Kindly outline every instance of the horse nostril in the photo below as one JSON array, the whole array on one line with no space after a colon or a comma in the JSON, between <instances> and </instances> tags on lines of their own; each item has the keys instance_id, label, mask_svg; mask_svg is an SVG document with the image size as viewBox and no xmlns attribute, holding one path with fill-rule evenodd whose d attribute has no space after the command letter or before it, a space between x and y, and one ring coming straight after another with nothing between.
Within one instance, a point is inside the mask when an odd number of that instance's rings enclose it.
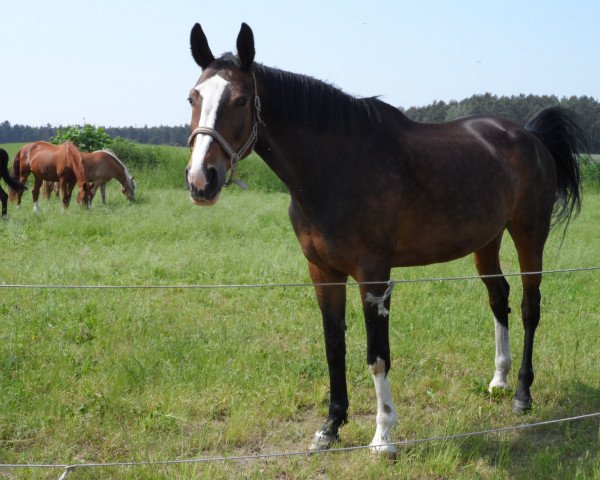
<instances>
[{"instance_id":1,"label":"horse nostril","mask_svg":"<svg viewBox=\"0 0 600 480\"><path fill-rule=\"evenodd\" d=\"M208 167L205 172L206 182L207 180L207 185L210 185L215 178L217 173L216 168L212 167Z\"/></svg>"}]
</instances>

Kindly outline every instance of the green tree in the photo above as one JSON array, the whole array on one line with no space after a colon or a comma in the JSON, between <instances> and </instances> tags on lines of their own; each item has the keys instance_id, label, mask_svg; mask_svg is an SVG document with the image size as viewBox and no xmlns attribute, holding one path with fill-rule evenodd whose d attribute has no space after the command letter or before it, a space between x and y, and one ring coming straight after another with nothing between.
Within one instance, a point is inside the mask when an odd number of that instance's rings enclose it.
<instances>
[{"instance_id":1,"label":"green tree","mask_svg":"<svg viewBox=\"0 0 600 480\"><path fill-rule=\"evenodd\" d=\"M50 142L56 144L61 144L67 141L73 142L81 151L90 152L103 149L108 147L113 143L113 139L108 135L102 127L97 128L89 124L86 124L82 127L75 126L58 129L56 135L50 138Z\"/></svg>"}]
</instances>

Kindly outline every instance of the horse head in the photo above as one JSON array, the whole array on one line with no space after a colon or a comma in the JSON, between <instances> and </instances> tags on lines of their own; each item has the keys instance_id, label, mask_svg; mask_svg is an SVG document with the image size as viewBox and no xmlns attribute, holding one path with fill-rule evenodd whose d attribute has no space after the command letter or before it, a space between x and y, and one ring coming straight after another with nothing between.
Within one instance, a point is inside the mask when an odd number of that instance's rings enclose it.
<instances>
[{"instance_id":1,"label":"horse head","mask_svg":"<svg viewBox=\"0 0 600 480\"><path fill-rule=\"evenodd\" d=\"M128 177L125 183L122 187L122 193L127 197L130 202L130 203L134 203L135 197L136 181L135 183L134 177Z\"/></svg>"},{"instance_id":2,"label":"horse head","mask_svg":"<svg viewBox=\"0 0 600 480\"><path fill-rule=\"evenodd\" d=\"M202 70L201 76L189 93L189 102L192 108L191 133L189 140L191 155L185 174L187 187L193 203L197 205L213 205L218 201L222 187L232 183L238 161L247 156L251 152L256 140L257 121L259 104L256 95L256 86L252 68L255 54L253 33L248 25L242 24L237 40L237 56L229 53L217 59L212 54L205 35L200 25L195 23L190 38L192 56ZM226 177L228 169L231 170L229 181Z\"/></svg>"},{"instance_id":3,"label":"horse head","mask_svg":"<svg viewBox=\"0 0 600 480\"><path fill-rule=\"evenodd\" d=\"M94 184L92 183L84 182L79 186L79 191L77 197L77 203L85 205L86 208L89 208L91 206L91 202L93 198L93 190Z\"/></svg>"}]
</instances>

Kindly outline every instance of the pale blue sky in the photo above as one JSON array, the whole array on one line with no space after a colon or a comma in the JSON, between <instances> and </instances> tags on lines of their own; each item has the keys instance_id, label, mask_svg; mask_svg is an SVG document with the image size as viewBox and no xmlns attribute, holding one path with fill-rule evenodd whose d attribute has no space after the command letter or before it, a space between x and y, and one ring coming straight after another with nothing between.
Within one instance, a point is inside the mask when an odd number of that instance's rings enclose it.
<instances>
[{"instance_id":1,"label":"pale blue sky","mask_svg":"<svg viewBox=\"0 0 600 480\"><path fill-rule=\"evenodd\" d=\"M108 126L179 125L191 121L187 95L200 73L189 52L189 31L195 22L201 22L215 55L233 50L241 21L249 24L254 31L257 62L318 77L358 96L380 95L391 105L407 107L428 104L435 100L459 100L477 93L491 92L498 95L524 94L589 95L600 100L600 0L590 0L412 1L398 0L294 1L227 0L211 1L173 0L35 1L3 2L0 32L0 121L33 125L89 123Z\"/></svg>"}]
</instances>

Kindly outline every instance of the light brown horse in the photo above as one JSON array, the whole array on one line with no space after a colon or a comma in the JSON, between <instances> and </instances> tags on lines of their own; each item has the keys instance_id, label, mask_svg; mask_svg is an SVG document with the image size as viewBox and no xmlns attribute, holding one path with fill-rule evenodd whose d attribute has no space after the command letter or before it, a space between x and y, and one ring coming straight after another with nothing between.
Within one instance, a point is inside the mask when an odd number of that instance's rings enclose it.
<instances>
[{"instance_id":1,"label":"light brown horse","mask_svg":"<svg viewBox=\"0 0 600 480\"><path fill-rule=\"evenodd\" d=\"M93 181L92 196L94 196L99 187L103 204L106 204L105 193L105 184L113 178L117 180L122 186L122 193L133 203L135 196L136 183L125 165L114 153L109 150L101 150L93 152L81 152L81 156L83 161L86 177L89 181Z\"/></svg>"},{"instance_id":2,"label":"light brown horse","mask_svg":"<svg viewBox=\"0 0 600 480\"><path fill-rule=\"evenodd\" d=\"M38 141L26 145L19 150L13 162L12 176L19 179L21 183L25 183L30 173L34 173L35 181L32 191L35 212L39 212L38 199L42 181L59 182L63 197L63 204L66 209L69 204L72 191L76 183L79 187L78 202L83 203L89 208L92 197L93 183L91 186L87 181L81 155L72 142L66 142L60 145L55 145L42 141ZM11 191L11 198L16 195L18 208L21 203L22 191Z\"/></svg>"}]
</instances>

